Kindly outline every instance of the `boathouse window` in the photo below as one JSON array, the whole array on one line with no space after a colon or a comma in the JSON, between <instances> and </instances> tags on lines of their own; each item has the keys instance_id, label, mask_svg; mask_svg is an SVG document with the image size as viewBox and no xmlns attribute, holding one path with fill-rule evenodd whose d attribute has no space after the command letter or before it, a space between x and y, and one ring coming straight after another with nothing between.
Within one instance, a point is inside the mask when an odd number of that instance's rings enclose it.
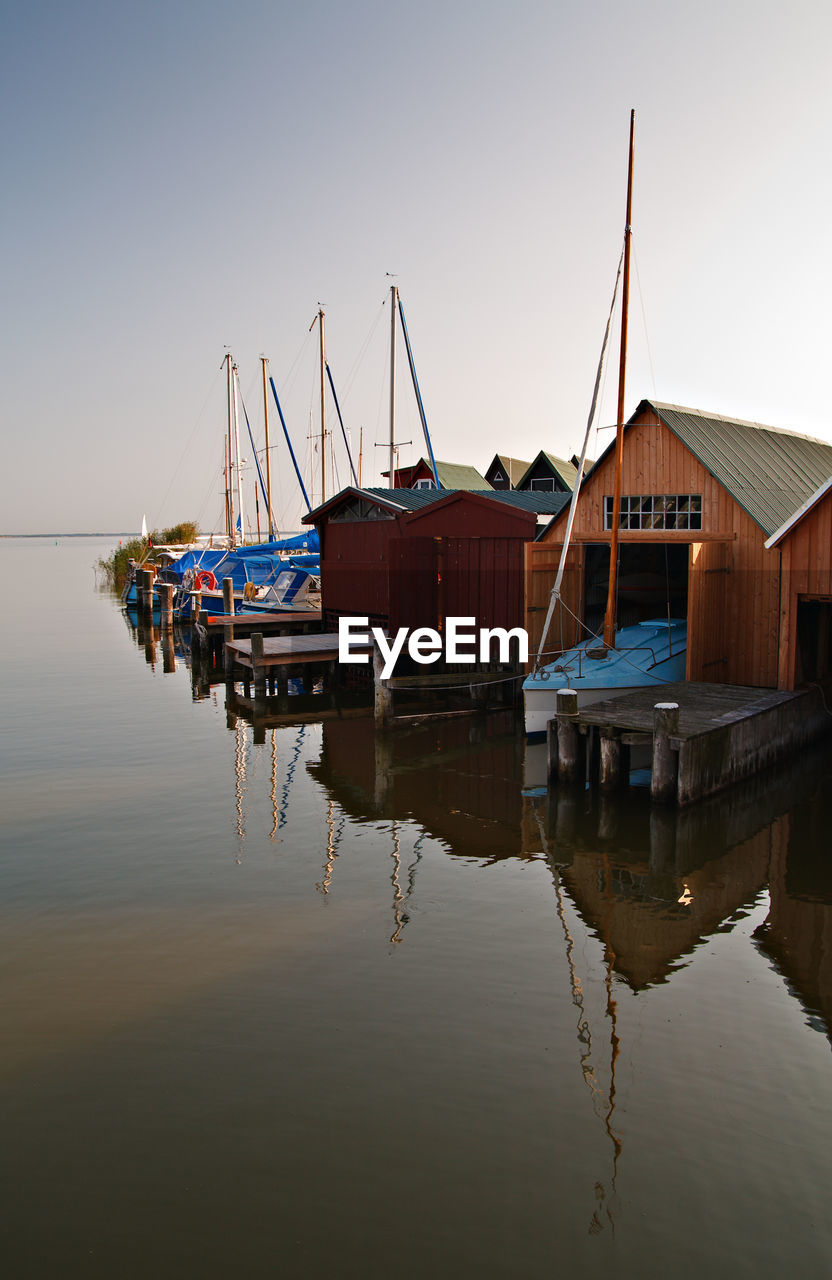
<instances>
[{"instance_id":1,"label":"boathouse window","mask_svg":"<svg viewBox=\"0 0 832 1280\"><path fill-rule=\"evenodd\" d=\"M363 521L391 520L395 518L391 512L381 506L356 497L346 501L329 517L332 523Z\"/></svg>"},{"instance_id":2,"label":"boathouse window","mask_svg":"<svg viewBox=\"0 0 832 1280\"><path fill-rule=\"evenodd\" d=\"M555 481L553 476L543 477L535 478L530 481L530 489L534 491L555 491Z\"/></svg>"},{"instance_id":3,"label":"boathouse window","mask_svg":"<svg viewBox=\"0 0 832 1280\"><path fill-rule=\"evenodd\" d=\"M680 495L622 495L619 524L619 529L652 530L702 530L702 501L701 494ZM613 496L604 495L604 530L612 529Z\"/></svg>"},{"instance_id":4,"label":"boathouse window","mask_svg":"<svg viewBox=\"0 0 832 1280\"><path fill-rule=\"evenodd\" d=\"M427 478L423 478L417 480L412 487L415 489L431 489L435 487L432 479Z\"/></svg>"}]
</instances>

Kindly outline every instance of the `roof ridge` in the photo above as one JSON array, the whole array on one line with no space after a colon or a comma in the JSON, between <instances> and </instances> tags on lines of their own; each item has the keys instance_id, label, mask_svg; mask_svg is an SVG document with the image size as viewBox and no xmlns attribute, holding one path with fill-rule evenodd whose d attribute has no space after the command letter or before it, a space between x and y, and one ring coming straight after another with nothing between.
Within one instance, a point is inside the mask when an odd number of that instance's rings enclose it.
<instances>
[{"instance_id":1,"label":"roof ridge","mask_svg":"<svg viewBox=\"0 0 832 1280\"><path fill-rule=\"evenodd\" d=\"M828 440L792 430L746 419L742 419L695 408L652 399L645 399L642 403L649 405L658 412L664 410L692 416L773 433L777 435L783 435L827 446L832 448L832 443Z\"/></svg>"}]
</instances>

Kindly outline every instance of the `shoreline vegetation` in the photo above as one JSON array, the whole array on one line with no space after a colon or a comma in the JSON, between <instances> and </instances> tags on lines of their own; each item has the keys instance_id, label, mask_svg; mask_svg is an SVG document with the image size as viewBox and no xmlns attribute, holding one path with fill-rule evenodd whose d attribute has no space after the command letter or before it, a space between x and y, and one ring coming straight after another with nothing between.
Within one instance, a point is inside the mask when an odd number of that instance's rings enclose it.
<instances>
[{"instance_id":1,"label":"shoreline vegetation","mask_svg":"<svg viewBox=\"0 0 832 1280\"><path fill-rule=\"evenodd\" d=\"M195 542L199 534L199 525L194 521L183 521L176 525L162 530L153 529L147 537L134 536L114 550L111 556L98 558L95 567L109 587L115 590L121 590L126 582L130 560L148 564L155 563L155 547L167 545L181 545Z\"/></svg>"}]
</instances>

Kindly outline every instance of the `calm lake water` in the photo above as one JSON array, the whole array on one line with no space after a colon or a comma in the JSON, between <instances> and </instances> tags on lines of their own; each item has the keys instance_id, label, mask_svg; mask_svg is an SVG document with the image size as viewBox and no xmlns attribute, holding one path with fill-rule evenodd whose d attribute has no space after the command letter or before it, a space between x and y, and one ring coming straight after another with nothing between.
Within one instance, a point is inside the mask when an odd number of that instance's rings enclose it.
<instances>
[{"instance_id":1,"label":"calm lake water","mask_svg":"<svg viewBox=\"0 0 832 1280\"><path fill-rule=\"evenodd\" d=\"M395 732L377 753L369 720L348 718L261 731L226 713L224 684L196 699L184 657L137 633L115 599L95 589L92 564L113 539L0 540L2 582L15 588L13 626L3 634L0 951L2 1266L9 1277L583 1277L748 1277L828 1274L832 1265L832 1056L832 796L829 749L685 815L651 815L644 794L598 808L581 798L535 795L536 768L512 715Z\"/></svg>"}]
</instances>

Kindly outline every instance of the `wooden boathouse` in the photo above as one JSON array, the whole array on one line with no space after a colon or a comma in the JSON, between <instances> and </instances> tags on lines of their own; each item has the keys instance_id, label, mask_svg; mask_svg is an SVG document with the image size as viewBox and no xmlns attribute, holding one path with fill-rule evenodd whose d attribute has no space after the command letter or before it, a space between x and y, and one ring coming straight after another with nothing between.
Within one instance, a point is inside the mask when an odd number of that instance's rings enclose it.
<instances>
[{"instance_id":1,"label":"wooden boathouse","mask_svg":"<svg viewBox=\"0 0 832 1280\"><path fill-rule=\"evenodd\" d=\"M832 499L828 482L832 472L832 445L803 435L652 400L643 400L625 426L623 460L618 599L619 626L667 614L688 619L687 680L792 689L800 675L795 638L799 632L800 597L823 596L826 626L832 639ZM600 629L607 589L614 481L614 446L612 442L588 473L582 485L559 606L548 636L547 651L564 649ZM526 625L533 649L537 646L563 544L567 515L564 509L526 550Z\"/></svg>"},{"instance_id":2,"label":"wooden boathouse","mask_svg":"<svg viewBox=\"0 0 832 1280\"><path fill-rule=\"evenodd\" d=\"M304 518L304 523L317 525L320 540L323 625L326 632L336 631L340 616L367 616L373 625L389 628L428 626L441 630L447 616L474 616L481 627L514 627L523 625L524 548L535 537L540 514L557 512L568 500L568 495L547 493L445 491L434 489L346 489Z\"/></svg>"}]
</instances>

